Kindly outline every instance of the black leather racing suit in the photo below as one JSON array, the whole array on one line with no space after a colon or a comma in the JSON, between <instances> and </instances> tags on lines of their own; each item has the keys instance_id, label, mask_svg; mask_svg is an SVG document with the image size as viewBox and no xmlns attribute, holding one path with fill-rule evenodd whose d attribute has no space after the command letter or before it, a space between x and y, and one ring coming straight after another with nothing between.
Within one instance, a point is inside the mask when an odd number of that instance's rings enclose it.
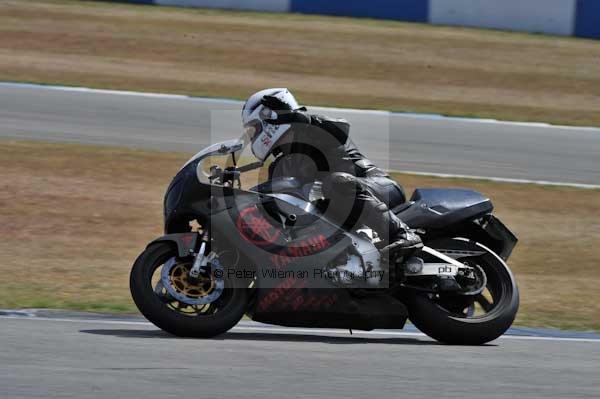
<instances>
[{"instance_id":1,"label":"black leather racing suit","mask_svg":"<svg viewBox=\"0 0 600 399\"><path fill-rule=\"evenodd\" d=\"M273 153L276 157L269 170L269 179L288 177L294 177L304 184L321 180L324 197L330 200L327 213L347 229L365 224L376 231L385 242L394 242L407 228L393 212L389 209L406 201L403 189L388 175L363 156L349 137L349 125L345 120L333 119L318 115L306 114L308 123L292 123L293 140L276 148Z\"/></svg>"}]
</instances>

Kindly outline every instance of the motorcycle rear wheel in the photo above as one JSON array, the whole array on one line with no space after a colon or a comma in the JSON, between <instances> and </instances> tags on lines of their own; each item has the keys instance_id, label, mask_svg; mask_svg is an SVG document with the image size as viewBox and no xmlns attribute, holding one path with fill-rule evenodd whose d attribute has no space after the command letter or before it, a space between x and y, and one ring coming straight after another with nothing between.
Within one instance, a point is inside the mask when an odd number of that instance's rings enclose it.
<instances>
[{"instance_id":1,"label":"motorcycle rear wheel","mask_svg":"<svg viewBox=\"0 0 600 399\"><path fill-rule=\"evenodd\" d=\"M468 261L475 263L484 270L487 277L487 288L492 298L491 302L484 298L470 297L462 297L458 295L438 295L416 292L408 298L409 320L422 332L442 343L458 345L481 345L494 340L501 336L512 324L516 316L519 305L519 292L513 275L506 263L496 254L481 244L477 244L486 253ZM481 307L486 309L483 315L472 316L476 300L481 300Z\"/></svg>"},{"instance_id":2,"label":"motorcycle rear wheel","mask_svg":"<svg viewBox=\"0 0 600 399\"><path fill-rule=\"evenodd\" d=\"M247 308L248 296L248 289L244 288L233 287L233 282L225 279L225 287L219 299L210 304L202 306L188 306L164 295L157 294L157 287L153 287L153 276L156 276L157 269L164 265L168 260L177 256L177 248L170 243L160 242L149 246L137 259L132 268L130 276L130 290L135 303L142 314L151 322L163 330L177 336L207 338L222 334L236 325L243 316Z\"/></svg>"}]
</instances>

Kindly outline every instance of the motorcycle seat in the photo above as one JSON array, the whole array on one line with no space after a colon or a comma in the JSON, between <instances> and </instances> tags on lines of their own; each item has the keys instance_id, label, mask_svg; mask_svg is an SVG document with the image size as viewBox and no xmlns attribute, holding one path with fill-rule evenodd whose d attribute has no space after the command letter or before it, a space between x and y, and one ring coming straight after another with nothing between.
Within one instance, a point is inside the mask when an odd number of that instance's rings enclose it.
<instances>
[{"instance_id":1,"label":"motorcycle seat","mask_svg":"<svg viewBox=\"0 0 600 399\"><path fill-rule=\"evenodd\" d=\"M491 201L476 191L463 189L440 189L432 188L430 189L417 189L406 206L399 206L393 209L394 213L404 222L412 228L439 228L446 227L465 220L470 220L491 213L493 209L493 205Z\"/></svg>"}]
</instances>

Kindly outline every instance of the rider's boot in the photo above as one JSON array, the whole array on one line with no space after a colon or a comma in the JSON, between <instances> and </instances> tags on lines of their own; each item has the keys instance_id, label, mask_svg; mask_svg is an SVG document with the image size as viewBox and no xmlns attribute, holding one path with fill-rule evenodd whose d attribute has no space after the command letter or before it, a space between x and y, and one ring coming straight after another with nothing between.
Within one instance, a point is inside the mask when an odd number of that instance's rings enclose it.
<instances>
[{"instance_id":1,"label":"rider's boot","mask_svg":"<svg viewBox=\"0 0 600 399\"><path fill-rule=\"evenodd\" d=\"M423 246L421 238L404 223L391 212L390 212L392 220L390 226L394 225L394 230L390 234L390 239L388 245L381 250L382 256L387 259L394 259L398 261L401 261L419 253Z\"/></svg>"}]
</instances>

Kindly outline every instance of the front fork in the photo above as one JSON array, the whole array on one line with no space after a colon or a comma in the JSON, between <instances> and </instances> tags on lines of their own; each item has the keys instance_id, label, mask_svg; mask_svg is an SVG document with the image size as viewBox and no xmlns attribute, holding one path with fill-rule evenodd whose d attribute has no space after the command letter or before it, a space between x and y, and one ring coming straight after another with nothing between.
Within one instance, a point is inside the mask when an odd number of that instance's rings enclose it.
<instances>
[{"instance_id":1,"label":"front fork","mask_svg":"<svg viewBox=\"0 0 600 399\"><path fill-rule=\"evenodd\" d=\"M206 269L207 264L215 257L214 251L209 254L206 254L206 249L209 243L209 234L207 229L202 234L200 247L196 256L192 267L189 272L189 277L193 279L197 279L202 272L206 272L205 267Z\"/></svg>"}]
</instances>

